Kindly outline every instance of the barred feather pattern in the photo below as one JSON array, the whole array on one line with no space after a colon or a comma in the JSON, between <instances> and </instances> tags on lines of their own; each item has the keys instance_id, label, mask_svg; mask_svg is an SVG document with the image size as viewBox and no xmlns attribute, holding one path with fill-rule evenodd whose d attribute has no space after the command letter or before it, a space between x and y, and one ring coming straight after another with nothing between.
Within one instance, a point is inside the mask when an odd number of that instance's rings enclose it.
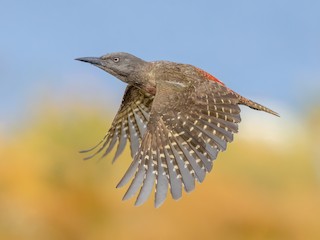
<instances>
[{"instance_id":1,"label":"barred feather pattern","mask_svg":"<svg viewBox=\"0 0 320 240\"><path fill-rule=\"evenodd\" d=\"M154 187L155 191L155 206L159 207L165 200L169 191L174 199L178 199L182 196L183 188L187 193L195 189L196 181L201 182L205 179L206 173L212 171L213 163L219 153L227 149L227 144L233 141L233 136L238 130L238 124L241 120L239 104L243 104L251 108L280 116L277 113L257 103L245 98L228 88L220 81L210 74L192 65L163 61L147 62L127 53L113 53L105 55L100 58L79 58L78 60L90 63L102 69L123 81L129 84L124 95L123 101L110 129L102 140L94 147L83 152L94 152L86 160L100 154L104 157L115 148L114 162L123 151L129 139L133 161L116 187L121 187L131 181L123 199L127 199L137 194L135 205L141 205L146 201Z\"/></svg>"},{"instance_id":2,"label":"barred feather pattern","mask_svg":"<svg viewBox=\"0 0 320 240\"><path fill-rule=\"evenodd\" d=\"M153 186L155 185L155 206L158 207L164 202L169 186L171 194L174 199L179 199L182 195L182 187L187 192L192 191L195 187L195 180L201 182L204 180L206 173L211 171L213 162L216 158L219 152L225 150L228 142L233 141L233 134L238 131L238 124L240 121L240 110L237 96L222 85L209 81L200 85L193 85L181 91L170 91L170 86L158 86L157 93L153 103L148 124L147 132L143 138L138 152L129 168L119 183L117 187L123 186L131 179L131 183L123 199L127 199L139 192L135 204L139 205L145 202L152 191Z\"/></svg>"},{"instance_id":3,"label":"barred feather pattern","mask_svg":"<svg viewBox=\"0 0 320 240\"><path fill-rule=\"evenodd\" d=\"M81 151L83 153L91 152L98 148L93 154L85 158L86 160L92 158L98 154L102 152L102 157L106 156L116 146L116 151L112 161L114 162L119 156L123 151L125 147L128 140L130 141L130 146L132 158L138 153L139 146L146 131L146 127L150 116L150 111L154 97L151 95L131 85L129 85L126 89L120 108L117 113L112 123L111 127L107 133L104 137L96 146L92 148L87 150Z\"/></svg>"}]
</instances>

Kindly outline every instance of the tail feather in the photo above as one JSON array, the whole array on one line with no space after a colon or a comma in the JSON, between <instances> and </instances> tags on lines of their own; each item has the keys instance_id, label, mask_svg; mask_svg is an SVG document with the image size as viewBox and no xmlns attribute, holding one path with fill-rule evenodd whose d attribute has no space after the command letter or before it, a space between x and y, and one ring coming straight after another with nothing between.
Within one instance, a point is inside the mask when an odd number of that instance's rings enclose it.
<instances>
[{"instance_id":1,"label":"tail feather","mask_svg":"<svg viewBox=\"0 0 320 240\"><path fill-rule=\"evenodd\" d=\"M242 96L238 95L239 97L239 104L242 104L247 106L253 109L266 112L270 114L274 115L278 117L280 117L280 115L276 112L262 105L248 99Z\"/></svg>"}]
</instances>

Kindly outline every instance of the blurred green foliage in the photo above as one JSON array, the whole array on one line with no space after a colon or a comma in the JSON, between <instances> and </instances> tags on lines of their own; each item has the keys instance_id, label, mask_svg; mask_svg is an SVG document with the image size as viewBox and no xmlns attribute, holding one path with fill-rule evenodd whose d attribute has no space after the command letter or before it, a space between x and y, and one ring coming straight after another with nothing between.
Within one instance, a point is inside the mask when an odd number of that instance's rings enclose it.
<instances>
[{"instance_id":1,"label":"blurred green foliage","mask_svg":"<svg viewBox=\"0 0 320 240\"><path fill-rule=\"evenodd\" d=\"M76 104L71 104L63 109L49 104L43 107L26 123L21 131L16 131L10 140L0 139L0 239L141 239L258 239L320 239L320 166L319 162L320 130L320 111L314 108L301 123L304 129L305 136L292 139L284 146L276 147L272 144L241 139L237 136L234 143L230 144L227 151L220 154L215 163L212 173L207 175L206 180L190 194L186 194L177 202L169 197L161 208L153 209L153 195L144 206L133 207L133 201L121 202L125 189L116 190L115 185L131 162L128 149L112 167L110 156L102 160L96 159L84 161L78 151L95 143L102 137L110 124L112 117L105 114L103 110L98 108L94 109Z\"/></svg>"}]
</instances>

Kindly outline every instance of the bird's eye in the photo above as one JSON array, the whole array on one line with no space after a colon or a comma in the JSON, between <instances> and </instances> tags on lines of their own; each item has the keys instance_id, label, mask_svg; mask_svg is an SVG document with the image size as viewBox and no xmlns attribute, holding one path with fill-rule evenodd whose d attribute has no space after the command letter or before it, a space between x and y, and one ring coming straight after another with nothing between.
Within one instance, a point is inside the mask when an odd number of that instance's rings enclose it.
<instances>
[{"instance_id":1,"label":"bird's eye","mask_svg":"<svg viewBox=\"0 0 320 240\"><path fill-rule=\"evenodd\" d=\"M118 57L114 57L113 60L115 63L119 62L120 60L120 58Z\"/></svg>"}]
</instances>

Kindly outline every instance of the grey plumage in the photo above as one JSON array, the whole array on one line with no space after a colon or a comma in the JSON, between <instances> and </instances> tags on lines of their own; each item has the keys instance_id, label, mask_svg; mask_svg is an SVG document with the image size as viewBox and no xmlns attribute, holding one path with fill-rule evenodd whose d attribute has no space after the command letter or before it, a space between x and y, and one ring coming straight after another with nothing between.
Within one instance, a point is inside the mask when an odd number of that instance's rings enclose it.
<instances>
[{"instance_id":1,"label":"grey plumage","mask_svg":"<svg viewBox=\"0 0 320 240\"><path fill-rule=\"evenodd\" d=\"M233 134L238 132L238 124L241 120L239 104L243 104L255 109L264 111L279 116L275 112L259 104L245 98L228 88L221 82L211 75L191 65L163 61L153 62L148 62L127 53L115 53L105 55L100 58L81 58L76 60L92 63L128 84L122 103L109 131L104 138L96 147L100 146L88 159L100 153L105 156L116 146L116 151L113 161L117 159L123 151L129 139L131 152L133 160L117 187L121 187L133 179L123 199L127 199L138 193L135 205L141 205L146 201L155 186L155 206L159 207L165 199L169 187L173 199L179 199L182 194L182 186L187 193L195 188L195 180L202 182L205 178L206 173L211 171L213 162L220 151L226 150L227 144L233 141Z\"/></svg>"}]
</instances>

